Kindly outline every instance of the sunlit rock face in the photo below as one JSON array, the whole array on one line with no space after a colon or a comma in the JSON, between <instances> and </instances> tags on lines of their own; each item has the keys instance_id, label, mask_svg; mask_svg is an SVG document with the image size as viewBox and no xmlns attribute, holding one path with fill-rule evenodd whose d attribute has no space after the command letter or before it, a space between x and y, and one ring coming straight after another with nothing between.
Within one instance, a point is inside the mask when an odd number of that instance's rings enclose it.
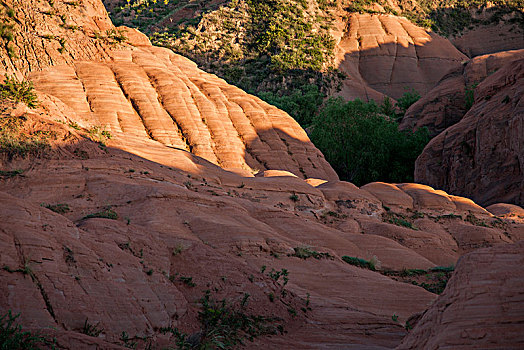
<instances>
[{"instance_id":1,"label":"sunlit rock face","mask_svg":"<svg viewBox=\"0 0 524 350\"><path fill-rule=\"evenodd\" d=\"M21 312L19 323L26 329L54 336L61 349L123 349L130 341L142 346L175 347L177 338L160 330L171 327L201 340L206 328L199 319L200 301L208 289L215 300L225 300L243 313L274 318L268 335L243 340L249 348L292 349L343 348L393 348L400 345L407 333L405 321L438 302L435 267L456 264L460 256L483 247L512 250L509 245L524 239L524 221L517 206L495 205L488 211L472 201L426 185L373 183L360 187L340 180L304 132L287 114L203 71L192 62L168 50L151 46L146 37L133 30L121 28L126 39L117 44L97 37L67 44L79 51L50 51L51 61L34 65L30 58L21 58L6 69L33 80L40 104L37 109L1 100L1 120L23 121L17 131L25 136L44 135L48 146L41 153L23 158L0 156L0 314ZM92 18L94 30L112 29L100 1L81 1L76 5L54 1L60 12L69 9L72 19L88 28ZM26 24L30 8L48 10L45 2L33 0L16 9L16 18ZM350 264L348 258L360 258L375 267L375 271ZM479 275L460 268L458 275L461 281L475 280ZM406 269L420 272L414 281L404 276ZM62 27L53 19L48 26L59 35ZM495 321L502 331L508 320L498 317ZM80 52L90 52L91 43L98 53L92 57ZM521 290L511 279L510 292ZM93 337L93 326L101 332ZM420 339L414 332L414 345Z\"/></svg>"},{"instance_id":2,"label":"sunlit rock face","mask_svg":"<svg viewBox=\"0 0 524 350\"><path fill-rule=\"evenodd\" d=\"M351 14L345 30L340 32L340 38L336 50L337 66L350 77L344 81L340 94L347 99L364 98L381 102L385 94L397 100L404 92L414 89L423 95L429 91L449 70L460 67L462 62L468 58L458 50L446 39L415 25L405 18L388 15Z\"/></svg>"}]
</instances>

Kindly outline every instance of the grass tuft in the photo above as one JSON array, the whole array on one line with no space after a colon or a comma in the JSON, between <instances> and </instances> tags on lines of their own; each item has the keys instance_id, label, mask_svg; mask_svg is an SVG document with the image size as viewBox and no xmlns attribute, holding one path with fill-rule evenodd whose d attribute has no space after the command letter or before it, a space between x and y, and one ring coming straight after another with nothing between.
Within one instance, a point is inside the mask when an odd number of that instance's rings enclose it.
<instances>
[{"instance_id":1,"label":"grass tuft","mask_svg":"<svg viewBox=\"0 0 524 350\"><path fill-rule=\"evenodd\" d=\"M117 220L118 219L118 215L115 211L110 208L112 207L107 207L107 208L103 210L96 213L86 215L86 216L82 218L82 220L86 219L97 218L104 218L108 219Z\"/></svg>"},{"instance_id":2,"label":"grass tuft","mask_svg":"<svg viewBox=\"0 0 524 350\"><path fill-rule=\"evenodd\" d=\"M372 260L369 261L367 260L355 257L346 256L342 256L342 260L349 264L359 267L368 269L374 271L376 271L376 265L374 261Z\"/></svg>"},{"instance_id":3,"label":"grass tuft","mask_svg":"<svg viewBox=\"0 0 524 350\"><path fill-rule=\"evenodd\" d=\"M316 259L328 258L328 259L333 257L329 254L330 253L324 252L320 253L308 247L296 247L292 249L294 249L294 253L289 255L292 256L297 257L305 260L311 257L312 257Z\"/></svg>"},{"instance_id":4,"label":"grass tuft","mask_svg":"<svg viewBox=\"0 0 524 350\"><path fill-rule=\"evenodd\" d=\"M68 204L64 204L62 203L60 204L53 205L49 204L45 205L46 208L56 213L60 214L64 214L70 211Z\"/></svg>"}]
</instances>

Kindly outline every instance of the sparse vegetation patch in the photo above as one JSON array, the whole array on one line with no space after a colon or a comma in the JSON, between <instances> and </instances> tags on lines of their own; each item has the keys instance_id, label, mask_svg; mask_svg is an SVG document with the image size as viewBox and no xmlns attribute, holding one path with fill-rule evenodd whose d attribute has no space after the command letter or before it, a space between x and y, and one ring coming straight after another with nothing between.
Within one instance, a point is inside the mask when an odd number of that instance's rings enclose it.
<instances>
[{"instance_id":1,"label":"sparse vegetation patch","mask_svg":"<svg viewBox=\"0 0 524 350\"><path fill-rule=\"evenodd\" d=\"M346 256L342 256L342 260L347 263L358 267L369 269L369 270L376 271L376 265L374 261L372 260L368 260L370 261L361 258Z\"/></svg>"},{"instance_id":2,"label":"sparse vegetation patch","mask_svg":"<svg viewBox=\"0 0 524 350\"><path fill-rule=\"evenodd\" d=\"M117 220L118 219L118 215L111 207L107 207L107 208L101 211L95 213L89 214L82 218L82 220L86 219L95 218L104 218L108 219Z\"/></svg>"},{"instance_id":3,"label":"sparse vegetation patch","mask_svg":"<svg viewBox=\"0 0 524 350\"><path fill-rule=\"evenodd\" d=\"M247 303L246 293L238 306L237 306L226 300L217 300L212 298L210 291L206 291L204 295L200 300L201 307L198 318L201 326L199 337L194 337L182 332L176 328L167 327L161 329L162 334L170 333L175 337L176 345L179 349L233 349L240 345L244 344L245 340L251 341L256 337L264 335L276 334L284 332L283 326L280 322L280 318L247 314L245 310Z\"/></svg>"},{"instance_id":4,"label":"sparse vegetation patch","mask_svg":"<svg viewBox=\"0 0 524 350\"><path fill-rule=\"evenodd\" d=\"M67 204L59 203L61 204L57 204L53 205L49 204L45 205L46 208L56 213L60 214L64 214L70 211L69 205Z\"/></svg>"},{"instance_id":5,"label":"sparse vegetation patch","mask_svg":"<svg viewBox=\"0 0 524 350\"><path fill-rule=\"evenodd\" d=\"M24 158L30 155L33 156L41 156L50 146L49 139L57 136L53 132L41 130L32 132L26 132L24 129L27 119L25 116L13 116L9 114L9 108L2 108L0 116L0 152L6 155L9 160L19 157Z\"/></svg>"},{"instance_id":6,"label":"sparse vegetation patch","mask_svg":"<svg viewBox=\"0 0 524 350\"><path fill-rule=\"evenodd\" d=\"M332 257L329 253L325 252L320 253L308 247L296 247L292 249L294 249L294 253L289 256L292 256L297 257L305 260L311 257L315 259L329 258L333 258Z\"/></svg>"},{"instance_id":7,"label":"sparse vegetation patch","mask_svg":"<svg viewBox=\"0 0 524 350\"><path fill-rule=\"evenodd\" d=\"M12 101L16 103L21 102L25 103L28 107L32 108L36 108L38 104L36 93L34 91L33 83L29 81L20 81L14 76L6 75L4 82L0 84L0 99L6 99Z\"/></svg>"},{"instance_id":8,"label":"sparse vegetation patch","mask_svg":"<svg viewBox=\"0 0 524 350\"><path fill-rule=\"evenodd\" d=\"M32 334L31 332L23 331L21 325L17 324L17 318L21 315L19 314L13 315L10 309L8 312L0 317L0 349L35 350L39 349L43 346L47 346L54 348L55 341L51 340L44 336Z\"/></svg>"},{"instance_id":9,"label":"sparse vegetation patch","mask_svg":"<svg viewBox=\"0 0 524 350\"><path fill-rule=\"evenodd\" d=\"M441 294L444 290L454 270L454 266L443 267L443 265L426 270L422 269L404 269L400 271L387 270L381 271L382 274L390 277L398 281L407 283L419 286L435 294Z\"/></svg>"},{"instance_id":10,"label":"sparse vegetation patch","mask_svg":"<svg viewBox=\"0 0 524 350\"><path fill-rule=\"evenodd\" d=\"M405 227L415 230L418 230L413 224L405 215L397 213L395 213L391 211L387 211L382 215L384 223L385 222L387 222L398 226ZM411 219L416 219L419 217L414 215Z\"/></svg>"}]
</instances>

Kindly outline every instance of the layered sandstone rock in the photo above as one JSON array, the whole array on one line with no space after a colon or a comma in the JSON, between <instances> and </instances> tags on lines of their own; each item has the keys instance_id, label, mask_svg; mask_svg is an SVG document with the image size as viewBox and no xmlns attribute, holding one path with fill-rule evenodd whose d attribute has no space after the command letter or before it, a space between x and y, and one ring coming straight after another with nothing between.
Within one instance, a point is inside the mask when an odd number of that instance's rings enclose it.
<instances>
[{"instance_id":1,"label":"layered sandstone rock","mask_svg":"<svg viewBox=\"0 0 524 350\"><path fill-rule=\"evenodd\" d=\"M337 65L342 71L348 74L348 78L344 82L340 94L347 99L373 99L381 102L384 95L397 99L407 90L414 89L424 96L450 69L458 68L467 57L459 51L446 39L415 25L405 18L387 15L363 14L351 13L345 29L337 45L336 51Z\"/></svg>"},{"instance_id":2,"label":"layered sandstone rock","mask_svg":"<svg viewBox=\"0 0 524 350\"><path fill-rule=\"evenodd\" d=\"M447 128L459 122L471 107L474 101L475 91L475 87L487 77L495 72L503 66L524 57L524 49L490 54L476 57L463 66L445 75L436 87L410 107L401 122L400 128L404 130L414 130L424 127L428 128L431 136L436 136Z\"/></svg>"},{"instance_id":3,"label":"layered sandstone rock","mask_svg":"<svg viewBox=\"0 0 524 350\"><path fill-rule=\"evenodd\" d=\"M431 306L419 320L397 349L467 349L474 348L497 349L519 349L524 341L524 296L521 292L524 287L524 277L519 271L524 261L524 241L516 244L500 246L476 251L461 258L457 266L455 273L448 283L445 291Z\"/></svg>"},{"instance_id":4,"label":"layered sandstone rock","mask_svg":"<svg viewBox=\"0 0 524 350\"><path fill-rule=\"evenodd\" d=\"M23 169L22 176L4 177L0 182L0 231L2 236L1 272L0 309L21 312L21 323L33 331L52 327L61 347L72 348L93 345L117 349L122 332L167 346L172 341L158 331L162 327L177 327L190 334L199 331L197 300L210 288L215 296L238 304L246 292L250 294L249 313L279 316L288 334L261 338L247 345L287 348L315 348L319 344L335 347L395 347L406 333L401 325L413 314L423 312L437 296L420 287L396 281L382 274L349 265L340 259L345 255L376 261L381 270L424 269L455 263L460 254L476 248L513 241L503 231L516 238L524 226L519 218L495 219L481 209L474 213L475 222L466 216L477 207L472 203L426 186L411 184L370 184L361 189L349 183L333 181L314 186L286 172L268 171L261 177L244 177L225 171L202 158L153 140L118 132L102 147L89 139L89 131L70 122L88 122L56 99L42 98L41 109L33 111L19 107L15 112L25 114L28 125L44 125L57 136L51 140L53 148L40 158L3 160L2 169ZM289 283L282 294L282 282L276 283L267 273L284 268L289 271ZM297 246L328 254L330 257L304 259L294 256ZM104 329L100 337L91 339L81 334L85 321ZM95 217L109 210L116 214L112 219ZM195 287L185 284L179 277L191 277ZM401 226L392 218L403 219L413 227ZM305 305L308 294L312 310L299 311ZM68 209L58 213L52 211L59 204ZM288 309L295 309L299 315L293 318Z\"/></svg>"},{"instance_id":5,"label":"layered sandstone rock","mask_svg":"<svg viewBox=\"0 0 524 350\"><path fill-rule=\"evenodd\" d=\"M13 17L4 19L13 25L12 31L13 39L10 43L4 41L5 45L0 45L0 73L18 74L20 79L30 71L35 71L54 65L72 62L79 59L98 60L108 58L110 51L126 46L125 41L114 28L101 1L93 0L59 1L33 0L6 0L2 6L13 9ZM7 52L8 46L12 47L12 53Z\"/></svg>"},{"instance_id":6,"label":"layered sandstone rock","mask_svg":"<svg viewBox=\"0 0 524 350\"><path fill-rule=\"evenodd\" d=\"M192 62L165 49L152 47L142 34L125 28L128 43L115 52L105 43L92 60L82 54L82 42L88 53L90 43L79 41L79 60L63 58L34 66L23 60L6 68L29 72L39 93L39 109L1 103L1 118L24 118L23 135L43 135L51 147L27 158L0 156L0 313L21 311L20 322L25 328L56 336L60 348L123 348L125 334L144 348L150 343L161 348L174 345L176 339L160 332L165 327L177 328L198 339L203 326L199 323L200 299L208 289L214 299L223 299L250 314L274 317L286 331L244 342L250 347L297 349L336 348L394 348L406 334L404 323L411 315L422 313L438 296L419 285L390 277L407 269L428 269L456 263L460 255L482 247L514 243L524 238L524 219L516 215L497 218L472 201L425 185L372 183L360 188L339 179L299 126L285 113L197 68ZM344 262L344 255L374 261L377 271L367 270ZM56 4L84 11L89 4L100 10L100 3L83 1L76 5ZM86 324L95 325L102 331L97 338L84 334ZM300 249L321 254L307 257L298 253ZM287 270L286 283L274 274ZM101 13L99 23L109 23ZM35 1L35 10L46 4Z\"/></svg>"},{"instance_id":7,"label":"layered sandstone rock","mask_svg":"<svg viewBox=\"0 0 524 350\"><path fill-rule=\"evenodd\" d=\"M417 160L415 172L415 180L457 194L469 197L477 202L487 205L498 202L520 204L524 203L524 157L524 108L522 104L522 98L524 91L524 60L520 59L509 63L487 78L475 89L475 101L472 107L458 123L450 127L431 140Z\"/></svg>"},{"instance_id":8,"label":"layered sandstone rock","mask_svg":"<svg viewBox=\"0 0 524 350\"><path fill-rule=\"evenodd\" d=\"M519 49L524 48L524 30L521 24L519 26L518 22L511 24L502 22L488 25L481 25L474 28L465 29L461 34L455 37L450 40L458 49L469 57L474 57L504 51ZM515 17L517 20L519 17Z\"/></svg>"},{"instance_id":9,"label":"layered sandstone rock","mask_svg":"<svg viewBox=\"0 0 524 350\"><path fill-rule=\"evenodd\" d=\"M72 65L55 67L30 74L36 88L58 98L77 113L78 118L75 122L83 126L100 126L113 134L151 140L166 146L186 150L226 169L244 174L248 174L271 169L289 171L299 177L312 177L330 180L337 179L337 175L310 141L302 128L284 112L228 84L223 80L198 69L194 63L166 49L153 47L139 37L134 40L143 46L113 53L112 60L107 62L75 61ZM129 29L127 36L131 38L138 35Z\"/></svg>"}]
</instances>

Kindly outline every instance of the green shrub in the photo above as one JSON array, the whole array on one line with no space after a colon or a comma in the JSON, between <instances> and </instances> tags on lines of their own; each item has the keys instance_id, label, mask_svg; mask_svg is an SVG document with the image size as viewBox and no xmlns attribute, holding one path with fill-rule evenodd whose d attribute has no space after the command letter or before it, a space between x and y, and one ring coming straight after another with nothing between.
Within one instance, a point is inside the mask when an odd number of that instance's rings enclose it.
<instances>
[{"instance_id":1,"label":"green shrub","mask_svg":"<svg viewBox=\"0 0 524 350\"><path fill-rule=\"evenodd\" d=\"M289 273L287 269L275 270L272 268L270 272L269 271L268 276L276 282L278 282L281 276L283 280L283 286L287 285L287 284L289 280L288 275L289 277Z\"/></svg>"},{"instance_id":2,"label":"green shrub","mask_svg":"<svg viewBox=\"0 0 524 350\"><path fill-rule=\"evenodd\" d=\"M15 177L19 175L23 174L24 170L20 169L15 169L17 170L8 171L0 170L0 177L4 178L8 178Z\"/></svg>"},{"instance_id":3,"label":"green shrub","mask_svg":"<svg viewBox=\"0 0 524 350\"><path fill-rule=\"evenodd\" d=\"M430 271L435 272L442 272L451 273L453 272L455 268L454 265L449 265L451 266L439 266L431 268L430 267Z\"/></svg>"},{"instance_id":4,"label":"green shrub","mask_svg":"<svg viewBox=\"0 0 524 350\"><path fill-rule=\"evenodd\" d=\"M323 153L326 159L334 168L342 180L350 181L358 186L374 181L397 182L413 182L414 162L429 140L427 129L421 129L416 132L399 131L397 122L380 113L379 108L374 102L366 103L359 100L344 102L341 98L327 100L325 106L314 119L312 127L311 140Z\"/></svg>"},{"instance_id":5,"label":"green shrub","mask_svg":"<svg viewBox=\"0 0 524 350\"><path fill-rule=\"evenodd\" d=\"M4 350L13 349L20 350L24 349L31 350L35 350L40 349L42 345L46 345L50 346L54 349L55 340L52 341L43 336L37 335L33 335L31 332L23 331L20 325L16 324L16 320L21 314L13 315L10 309L7 313L0 317L0 349L6 349Z\"/></svg>"},{"instance_id":6,"label":"green shrub","mask_svg":"<svg viewBox=\"0 0 524 350\"><path fill-rule=\"evenodd\" d=\"M206 291L204 295L200 300L201 306L198 317L201 327L201 336L199 340L195 341L175 328L162 328L159 332L166 333L171 333L175 338L178 349L233 349L240 345L244 344L244 340L247 339L251 341L257 336L283 333L283 325L276 323L282 319L274 317L269 317L247 314L244 310L247 300L246 295L249 296L246 292L244 298L239 306L235 306L224 299L220 301L211 298L211 291Z\"/></svg>"},{"instance_id":7,"label":"green shrub","mask_svg":"<svg viewBox=\"0 0 524 350\"><path fill-rule=\"evenodd\" d=\"M193 281L192 277L188 277L182 276L180 277L180 281L187 285L187 286L191 287L195 287L196 285Z\"/></svg>"},{"instance_id":8,"label":"green shrub","mask_svg":"<svg viewBox=\"0 0 524 350\"><path fill-rule=\"evenodd\" d=\"M318 259L327 258L331 258L330 254L326 252L320 253L307 247L296 247L292 249L294 249L294 253L289 256L292 256L297 257L305 260L311 257Z\"/></svg>"},{"instance_id":9,"label":"green shrub","mask_svg":"<svg viewBox=\"0 0 524 350\"><path fill-rule=\"evenodd\" d=\"M342 260L349 264L363 268L369 269L373 271L376 271L376 267L374 262L372 261L374 260L367 261L367 260L355 257L346 256L342 256Z\"/></svg>"},{"instance_id":10,"label":"green shrub","mask_svg":"<svg viewBox=\"0 0 524 350\"><path fill-rule=\"evenodd\" d=\"M417 229L413 224L412 222L408 221L404 215L396 213L390 211L386 211L383 215L383 221L386 222L393 224L398 226L405 227L415 230L417 230ZM419 216L420 215L414 215L416 220Z\"/></svg>"},{"instance_id":11,"label":"green shrub","mask_svg":"<svg viewBox=\"0 0 524 350\"><path fill-rule=\"evenodd\" d=\"M113 210L109 207L99 212L91 214L89 214L82 218L82 220L86 219L95 218L104 218L108 219L117 220L118 218L118 214Z\"/></svg>"},{"instance_id":12,"label":"green shrub","mask_svg":"<svg viewBox=\"0 0 524 350\"><path fill-rule=\"evenodd\" d=\"M397 103L394 105L399 109L399 113L397 115L397 120L401 120L404 116L409 107L419 100L421 96L420 96L416 90L412 89L410 91L406 91L398 100L397 98Z\"/></svg>"},{"instance_id":13,"label":"green shrub","mask_svg":"<svg viewBox=\"0 0 524 350\"><path fill-rule=\"evenodd\" d=\"M432 293L441 294L444 290L454 270L454 265L446 267L438 266L428 270L418 269L404 269L400 271L388 270L381 271L382 274L386 276L393 277L393 279L421 287Z\"/></svg>"},{"instance_id":14,"label":"green shrub","mask_svg":"<svg viewBox=\"0 0 524 350\"><path fill-rule=\"evenodd\" d=\"M478 218L472 213L471 212L466 216L465 221L466 221L476 226L488 227L487 223L482 220Z\"/></svg>"},{"instance_id":15,"label":"green shrub","mask_svg":"<svg viewBox=\"0 0 524 350\"><path fill-rule=\"evenodd\" d=\"M288 197L294 202L298 202L299 200L299 198L297 194L294 193Z\"/></svg>"},{"instance_id":16,"label":"green shrub","mask_svg":"<svg viewBox=\"0 0 524 350\"><path fill-rule=\"evenodd\" d=\"M125 42L127 39L123 31L113 28L106 31L106 37L120 43Z\"/></svg>"},{"instance_id":17,"label":"green shrub","mask_svg":"<svg viewBox=\"0 0 524 350\"><path fill-rule=\"evenodd\" d=\"M318 86L314 85L307 85L302 88L296 89L289 95L280 95L274 92L262 92L258 94L260 98L273 105L285 111L293 117L298 123L304 127L309 126L313 121L313 119L322 103L325 95L321 93Z\"/></svg>"},{"instance_id":18,"label":"green shrub","mask_svg":"<svg viewBox=\"0 0 524 350\"><path fill-rule=\"evenodd\" d=\"M60 204L53 205L49 204L45 205L46 208L56 213L63 214L64 214L70 211L68 204L62 204L62 203Z\"/></svg>"},{"instance_id":19,"label":"green shrub","mask_svg":"<svg viewBox=\"0 0 524 350\"><path fill-rule=\"evenodd\" d=\"M36 108L38 104L37 97L34 91L33 83L29 81L18 81L16 77L7 75L4 81L0 86L0 98L5 99L12 101L16 103L21 102L25 103L28 107L32 108Z\"/></svg>"},{"instance_id":20,"label":"green shrub","mask_svg":"<svg viewBox=\"0 0 524 350\"><path fill-rule=\"evenodd\" d=\"M110 139L112 138L112 136L109 131L107 131L103 128L99 126L94 126L87 130L87 132L89 136L93 141L97 142L101 145L105 146L106 142Z\"/></svg>"}]
</instances>

